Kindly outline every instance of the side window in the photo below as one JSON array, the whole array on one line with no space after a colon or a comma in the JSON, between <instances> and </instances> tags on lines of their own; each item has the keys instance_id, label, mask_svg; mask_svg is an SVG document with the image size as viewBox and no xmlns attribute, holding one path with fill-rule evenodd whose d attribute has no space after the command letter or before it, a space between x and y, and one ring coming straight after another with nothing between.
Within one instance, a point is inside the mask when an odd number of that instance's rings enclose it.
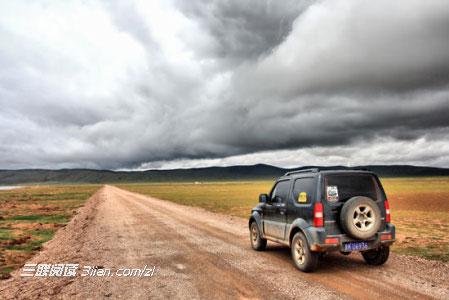
<instances>
[{"instance_id":1,"label":"side window","mask_svg":"<svg viewBox=\"0 0 449 300\"><path fill-rule=\"evenodd\" d=\"M290 181L288 180L284 181L282 181L278 182L272 192L271 196L271 200L273 201L275 197L280 197L284 203L287 201L290 185Z\"/></svg>"},{"instance_id":2,"label":"side window","mask_svg":"<svg viewBox=\"0 0 449 300\"><path fill-rule=\"evenodd\" d=\"M315 196L316 184L316 178L308 177L310 178L300 178L296 180L295 181L294 185L293 192L294 201L299 204L306 204L310 203Z\"/></svg>"}]
</instances>

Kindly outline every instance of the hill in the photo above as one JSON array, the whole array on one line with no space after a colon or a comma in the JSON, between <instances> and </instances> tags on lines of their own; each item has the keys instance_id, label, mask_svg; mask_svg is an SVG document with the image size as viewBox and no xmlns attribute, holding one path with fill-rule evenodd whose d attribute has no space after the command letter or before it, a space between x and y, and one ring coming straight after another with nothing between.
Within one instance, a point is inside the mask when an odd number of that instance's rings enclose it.
<instances>
[{"instance_id":1,"label":"hill","mask_svg":"<svg viewBox=\"0 0 449 300\"><path fill-rule=\"evenodd\" d=\"M55 170L35 169L13 170L0 170L0 185L4 185L34 183L107 183L134 182L199 181L242 180L264 179L271 180L280 176L288 171L316 167L314 166L308 166L292 169L286 169L268 165L258 164L259 165L245 166L214 167L187 169L132 171L127 172L123 171L98 170L90 169L67 169ZM371 166L362 166L353 168L365 168L373 171L383 177L410 177L433 176L449 176L449 169L441 168L413 166L407 165L373 165ZM340 166L335 166L331 167L319 167L322 169L338 168L343 169L351 169L351 168Z\"/></svg>"}]
</instances>

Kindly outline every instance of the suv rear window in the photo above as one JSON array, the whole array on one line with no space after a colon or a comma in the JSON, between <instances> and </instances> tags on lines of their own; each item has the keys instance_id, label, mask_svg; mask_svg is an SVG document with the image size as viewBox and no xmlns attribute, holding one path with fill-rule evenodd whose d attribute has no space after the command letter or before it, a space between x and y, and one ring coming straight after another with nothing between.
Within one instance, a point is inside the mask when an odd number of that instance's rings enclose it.
<instances>
[{"instance_id":1,"label":"suv rear window","mask_svg":"<svg viewBox=\"0 0 449 300\"><path fill-rule=\"evenodd\" d=\"M324 193L328 202L344 202L349 199L356 196L363 196L368 197L376 201L379 197L380 190L378 186L377 180L372 175L366 174L337 174L333 175L327 175L325 178L325 189Z\"/></svg>"}]
</instances>

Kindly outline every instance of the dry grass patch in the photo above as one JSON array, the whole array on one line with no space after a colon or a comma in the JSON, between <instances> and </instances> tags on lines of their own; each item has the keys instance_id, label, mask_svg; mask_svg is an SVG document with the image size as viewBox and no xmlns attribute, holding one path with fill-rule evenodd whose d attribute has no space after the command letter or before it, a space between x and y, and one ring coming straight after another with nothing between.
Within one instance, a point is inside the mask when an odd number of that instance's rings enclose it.
<instances>
[{"instance_id":1,"label":"dry grass patch","mask_svg":"<svg viewBox=\"0 0 449 300\"><path fill-rule=\"evenodd\" d=\"M149 184L136 184L118 185L118 187L126 189L130 191L147 195L185 205L201 207L211 211L223 213L241 217L248 217L252 208L258 203L258 197L260 193L268 193L273 183L268 181L237 181L235 182L207 182L199 184L189 183L171 183Z\"/></svg>"},{"instance_id":2,"label":"dry grass patch","mask_svg":"<svg viewBox=\"0 0 449 300\"><path fill-rule=\"evenodd\" d=\"M422 257L449 262L449 177L429 177L427 178L397 178L383 179L382 181L391 205L393 222L397 228L397 242L393 245L393 250L398 253L421 256Z\"/></svg>"}]
</instances>

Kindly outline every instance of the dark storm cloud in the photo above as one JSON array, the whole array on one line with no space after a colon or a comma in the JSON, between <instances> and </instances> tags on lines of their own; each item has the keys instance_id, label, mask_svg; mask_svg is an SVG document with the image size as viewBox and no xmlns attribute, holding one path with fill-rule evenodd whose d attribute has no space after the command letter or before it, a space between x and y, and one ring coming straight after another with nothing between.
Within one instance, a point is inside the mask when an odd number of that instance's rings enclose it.
<instances>
[{"instance_id":1,"label":"dark storm cloud","mask_svg":"<svg viewBox=\"0 0 449 300\"><path fill-rule=\"evenodd\" d=\"M203 53L207 55L213 55L225 60L230 64L245 62L249 59L257 59L260 55L268 53L275 47L281 43L291 30L292 23L305 8L313 2L309 1L260 1L256 0L246 1L240 1L236 0L228 1L217 1L195 0L193 1L176 1L182 12L187 16L194 19L210 34L214 37L216 43L212 53Z\"/></svg>"},{"instance_id":2,"label":"dark storm cloud","mask_svg":"<svg viewBox=\"0 0 449 300\"><path fill-rule=\"evenodd\" d=\"M353 5L340 1L316 3L297 18L287 39L269 55L252 64L246 65L236 70L233 79L233 95L224 98L216 110L222 117L209 120L217 127L210 131L209 139L215 139L219 143L232 145L237 153L242 146L245 152L272 149L344 144L377 136L389 136L405 139L415 139L423 135L424 131L449 126L449 39L448 12L444 10L445 2L434 2L428 6L415 2L409 2L410 7L391 5L389 11L379 10L379 3L360 2ZM220 128L229 128L224 134L216 134Z\"/></svg>"},{"instance_id":3,"label":"dark storm cloud","mask_svg":"<svg viewBox=\"0 0 449 300\"><path fill-rule=\"evenodd\" d=\"M222 144L226 144L234 147L234 154L271 149L291 149L300 147L321 146L332 146L346 144L360 140L366 140L373 139L377 136L390 136L395 138L412 140L420 137L427 133L439 128L447 128L449 111L447 93L436 99L424 98L422 92L415 95L408 95L408 101L402 103L396 96L383 96L381 101L371 96L363 95L363 101L337 97L329 102L330 95L315 97L310 96L287 103L280 102L270 103L255 102L247 105L252 108L245 111L232 108L231 110L221 109L216 113L221 115L221 119L211 119L210 123L215 125L208 138ZM311 110L300 110L301 102L315 101L319 103ZM220 133L220 128L227 128L226 133Z\"/></svg>"},{"instance_id":4,"label":"dark storm cloud","mask_svg":"<svg viewBox=\"0 0 449 300\"><path fill-rule=\"evenodd\" d=\"M319 163L415 163L449 165L449 29L449 14L446 1L409 1L405 4L388 1L199 1L130 2L114 4L108 2L33 4L22 2L4 3L0 13L0 156L0 168L37 167L79 167L128 168L141 166L196 165L188 159L206 159L217 164L256 162L300 164L315 161ZM388 151L389 147L401 147L401 151ZM350 158L355 152L360 159Z\"/></svg>"}]
</instances>

